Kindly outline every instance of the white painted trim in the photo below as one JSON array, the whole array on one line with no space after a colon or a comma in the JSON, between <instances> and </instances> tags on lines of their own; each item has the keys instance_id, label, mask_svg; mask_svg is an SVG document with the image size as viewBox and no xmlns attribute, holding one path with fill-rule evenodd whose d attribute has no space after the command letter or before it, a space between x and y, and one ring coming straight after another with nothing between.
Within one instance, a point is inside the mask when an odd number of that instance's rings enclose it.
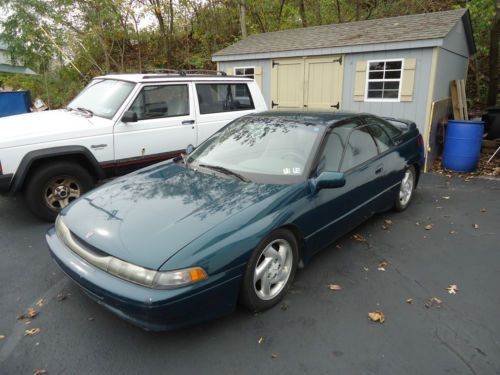
<instances>
[{"instance_id":1,"label":"white painted trim","mask_svg":"<svg viewBox=\"0 0 500 375\"><path fill-rule=\"evenodd\" d=\"M237 69L254 69L254 73L253 76L255 76L255 67L257 66L235 66L237 67L233 67L233 74L234 76L243 77L248 77L248 75L237 75L236 72Z\"/></svg>"},{"instance_id":2,"label":"white painted trim","mask_svg":"<svg viewBox=\"0 0 500 375\"><path fill-rule=\"evenodd\" d=\"M401 91L403 79L404 70L404 66L405 58L398 58L396 59L385 59L367 60L366 63L365 91L364 102L401 102ZM393 61L401 61L401 74L399 79L369 79L369 71L370 63L377 62L390 62ZM385 98L368 98L368 92L369 82L399 82L398 93L398 98L391 99ZM383 71L385 73L385 67Z\"/></svg>"},{"instance_id":3,"label":"white painted trim","mask_svg":"<svg viewBox=\"0 0 500 375\"><path fill-rule=\"evenodd\" d=\"M428 161L429 145L429 140L431 129L431 111L434 94L435 87L435 83L440 49L439 47L434 47L432 53L431 68L429 76L429 86L427 95L426 114L425 116L424 133L423 137L424 141L424 147L425 159L424 172L427 172L429 169Z\"/></svg>"}]
</instances>

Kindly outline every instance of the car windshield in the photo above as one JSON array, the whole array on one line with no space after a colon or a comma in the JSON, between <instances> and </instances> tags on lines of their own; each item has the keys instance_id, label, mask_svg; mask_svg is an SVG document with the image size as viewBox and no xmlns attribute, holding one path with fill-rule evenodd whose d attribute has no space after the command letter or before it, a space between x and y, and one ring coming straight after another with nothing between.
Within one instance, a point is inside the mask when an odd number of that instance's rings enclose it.
<instances>
[{"instance_id":1,"label":"car windshield","mask_svg":"<svg viewBox=\"0 0 500 375\"><path fill-rule=\"evenodd\" d=\"M98 116L110 119L114 116L118 109L131 92L135 85L134 83L116 80L106 79L97 79L90 82L90 83L68 106L69 109L74 110L78 110Z\"/></svg>"},{"instance_id":2,"label":"car windshield","mask_svg":"<svg viewBox=\"0 0 500 375\"><path fill-rule=\"evenodd\" d=\"M305 179L314 152L324 130L321 126L308 125L284 118L279 118L251 116L238 119L216 133L188 156L187 163L194 168L205 168L214 169L235 175L240 175L241 179L247 179L255 182L272 183L294 183Z\"/></svg>"}]
</instances>

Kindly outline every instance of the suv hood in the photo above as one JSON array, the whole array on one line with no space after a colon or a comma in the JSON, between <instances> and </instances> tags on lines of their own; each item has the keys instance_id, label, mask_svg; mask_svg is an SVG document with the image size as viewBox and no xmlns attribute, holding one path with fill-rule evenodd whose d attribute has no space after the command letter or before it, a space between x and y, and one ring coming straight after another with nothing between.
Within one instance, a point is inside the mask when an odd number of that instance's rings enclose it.
<instances>
[{"instance_id":1,"label":"suv hood","mask_svg":"<svg viewBox=\"0 0 500 375\"><path fill-rule=\"evenodd\" d=\"M225 221L235 214L264 199L280 192L287 185L273 185L246 183L185 168L169 161L118 179L91 192L74 202L62 213L64 221L74 235L92 247L128 262L152 269L157 269L167 260L178 251L204 233Z\"/></svg>"},{"instance_id":2,"label":"suv hood","mask_svg":"<svg viewBox=\"0 0 500 375\"><path fill-rule=\"evenodd\" d=\"M113 121L96 116L87 118L78 112L72 112L62 109L56 110L23 114L0 118L0 148L14 147L53 141L70 139L102 134L110 132L109 126Z\"/></svg>"}]
</instances>

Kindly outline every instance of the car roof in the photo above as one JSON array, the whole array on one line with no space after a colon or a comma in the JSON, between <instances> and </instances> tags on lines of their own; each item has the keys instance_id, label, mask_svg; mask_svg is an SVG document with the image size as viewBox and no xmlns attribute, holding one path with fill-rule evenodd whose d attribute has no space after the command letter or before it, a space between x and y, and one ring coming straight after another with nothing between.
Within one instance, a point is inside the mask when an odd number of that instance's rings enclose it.
<instances>
[{"instance_id":1,"label":"car roof","mask_svg":"<svg viewBox=\"0 0 500 375\"><path fill-rule=\"evenodd\" d=\"M255 117L282 118L305 123L306 124L329 126L346 119L353 118L366 115L367 114L348 111L338 111L334 112L320 111L302 111L298 110L296 111L266 111L248 115L248 116Z\"/></svg>"},{"instance_id":2,"label":"car roof","mask_svg":"<svg viewBox=\"0 0 500 375\"><path fill-rule=\"evenodd\" d=\"M111 74L95 77L95 79L106 79L119 80L137 83L166 82L173 81L177 82L208 81L217 81L221 80L226 81L242 81L246 82L253 81L253 79L248 77L223 75L224 74L186 74L182 72L177 73L147 73L141 74L137 73L133 74L128 73L126 74Z\"/></svg>"}]
</instances>

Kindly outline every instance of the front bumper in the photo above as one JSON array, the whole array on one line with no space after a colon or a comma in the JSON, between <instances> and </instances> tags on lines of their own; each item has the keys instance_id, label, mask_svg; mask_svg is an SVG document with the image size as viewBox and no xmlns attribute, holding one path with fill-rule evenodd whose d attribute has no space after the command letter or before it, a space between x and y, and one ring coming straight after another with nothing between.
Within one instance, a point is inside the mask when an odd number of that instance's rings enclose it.
<instances>
[{"instance_id":1,"label":"front bumper","mask_svg":"<svg viewBox=\"0 0 500 375\"><path fill-rule=\"evenodd\" d=\"M57 236L53 227L46 233L46 238L52 257L62 270L94 300L123 319L146 330L160 331L175 329L216 318L231 313L236 306L242 275L242 266L211 276L206 280L197 284L177 289L167 290L151 289L122 280L95 267L84 260L65 246Z\"/></svg>"},{"instance_id":2,"label":"front bumper","mask_svg":"<svg viewBox=\"0 0 500 375\"><path fill-rule=\"evenodd\" d=\"M10 191L10 188L13 177L13 174L7 174L3 175L4 174L0 175L0 193L6 193Z\"/></svg>"}]
</instances>

